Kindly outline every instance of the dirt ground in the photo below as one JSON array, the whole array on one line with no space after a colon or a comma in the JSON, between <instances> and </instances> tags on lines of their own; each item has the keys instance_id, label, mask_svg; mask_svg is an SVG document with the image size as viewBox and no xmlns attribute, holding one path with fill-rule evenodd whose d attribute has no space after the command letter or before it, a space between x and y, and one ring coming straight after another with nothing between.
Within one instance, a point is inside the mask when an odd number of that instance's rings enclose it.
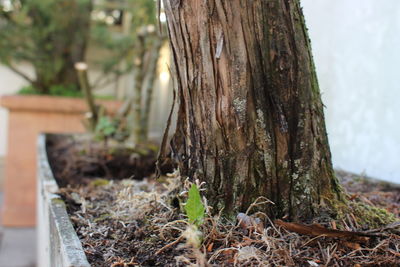
<instances>
[{"instance_id":1,"label":"dirt ground","mask_svg":"<svg viewBox=\"0 0 400 267\"><path fill-rule=\"evenodd\" d=\"M187 218L179 208L179 202L170 199L171 194L178 194L177 185L180 181L178 174L164 175L156 180L154 176L154 153L141 151L134 156L126 157L125 151L120 158L116 149L113 154L109 155L110 149L71 139L66 141L50 143L49 156L58 160L61 164L52 164L55 175L62 187L60 193L65 200L71 220L77 232L89 261L94 266L278 266L400 266L400 187L354 175L341 171L336 172L348 194L348 203L357 202L391 212L397 217L397 222L374 229L366 225L359 225L353 214L348 214L348 219L339 222L333 221L326 225L305 225L277 220L272 221L263 214L249 210L247 214L240 214L237 221L229 221L208 213L202 225L196 228L189 224ZM261 200L253 206L269 204ZM194 245L193 240L200 240L201 246ZM85 167L84 162L89 162L91 167ZM128 159L126 163L121 163L122 158ZM117 166L118 171L113 171L113 166Z\"/></svg>"}]
</instances>

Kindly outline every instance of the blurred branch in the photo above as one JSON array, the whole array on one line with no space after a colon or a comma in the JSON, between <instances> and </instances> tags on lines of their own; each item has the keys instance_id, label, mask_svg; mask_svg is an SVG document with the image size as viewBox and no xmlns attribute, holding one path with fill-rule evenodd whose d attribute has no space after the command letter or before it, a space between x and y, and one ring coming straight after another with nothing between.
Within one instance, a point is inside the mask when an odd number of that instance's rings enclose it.
<instances>
[{"instance_id":1,"label":"blurred branch","mask_svg":"<svg viewBox=\"0 0 400 267\"><path fill-rule=\"evenodd\" d=\"M140 136L145 140L148 134L149 124L149 117L150 113L153 94L154 86L154 82L156 78L157 74L157 64L159 59L160 51L163 42L162 38L156 37L154 43L153 48L149 57L149 65L146 71L148 73L147 80L144 84L144 88L143 90L146 94L144 104L144 110L141 116L141 121L140 123L141 127L140 132Z\"/></svg>"},{"instance_id":2,"label":"blurred branch","mask_svg":"<svg viewBox=\"0 0 400 267\"><path fill-rule=\"evenodd\" d=\"M125 59L136 45L131 45L125 49L115 56L116 58L120 58L120 60L114 63L111 68L107 71L103 71L103 73L99 74L99 75L94 82L92 87L94 88L103 87L115 81L113 80L110 82L109 78L107 74L115 72L118 68L121 61ZM119 77L126 73L127 73L133 68L129 67L122 71L122 74L117 74L117 77Z\"/></svg>"},{"instance_id":3,"label":"blurred branch","mask_svg":"<svg viewBox=\"0 0 400 267\"><path fill-rule=\"evenodd\" d=\"M162 26L160 19L161 13L161 0L157 0L157 20L159 35L161 36L163 35Z\"/></svg>"},{"instance_id":4,"label":"blurred branch","mask_svg":"<svg viewBox=\"0 0 400 267\"><path fill-rule=\"evenodd\" d=\"M32 84L34 83L34 80L32 79L27 75L18 69L10 63L5 63L5 65L9 67L9 69L13 71L13 72L17 74L27 81Z\"/></svg>"},{"instance_id":5,"label":"blurred branch","mask_svg":"<svg viewBox=\"0 0 400 267\"><path fill-rule=\"evenodd\" d=\"M133 109L133 120L134 118L133 127L133 135L135 143L140 143L141 139L140 135L141 127L140 122L141 124L141 108L142 92L142 88L144 77L144 73L143 69L145 56L145 35L138 35L139 47L138 54L139 58L137 59L136 68L134 82Z\"/></svg>"},{"instance_id":6,"label":"blurred branch","mask_svg":"<svg viewBox=\"0 0 400 267\"><path fill-rule=\"evenodd\" d=\"M123 75L121 74L116 74L114 77L110 77L110 75L104 75L103 73L103 77L100 77L103 79L99 79L97 83L96 83L92 86L91 86L93 89L94 90L105 87L106 86L110 84L115 83L117 79L118 79ZM101 82L103 83L100 83Z\"/></svg>"},{"instance_id":7,"label":"blurred branch","mask_svg":"<svg viewBox=\"0 0 400 267\"><path fill-rule=\"evenodd\" d=\"M95 130L99 116L98 112L99 110L94 101L94 99L88 79L88 76L87 71L88 67L86 63L82 62L79 62L75 64L75 69L77 70L80 86L82 89L84 93L91 115L89 121L91 129L93 132Z\"/></svg>"}]
</instances>

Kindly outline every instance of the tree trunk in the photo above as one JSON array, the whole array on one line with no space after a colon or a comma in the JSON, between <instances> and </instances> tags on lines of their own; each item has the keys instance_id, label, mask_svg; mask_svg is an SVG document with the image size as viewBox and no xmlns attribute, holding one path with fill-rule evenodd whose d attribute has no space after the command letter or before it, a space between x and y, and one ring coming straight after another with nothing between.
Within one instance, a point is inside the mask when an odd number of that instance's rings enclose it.
<instances>
[{"instance_id":1,"label":"tree trunk","mask_svg":"<svg viewBox=\"0 0 400 267\"><path fill-rule=\"evenodd\" d=\"M227 215L232 215L239 211L245 211L257 197L263 196L276 203L265 211L269 216L280 217L287 215L292 219L301 219L324 215L335 216L335 207L342 198L341 190L333 172L324 119L322 104L308 36L299 0L273 0L265 1L243 0L185 0L164 0L179 95L179 108L176 132L171 143L174 154L178 159L181 175L188 176L191 180L198 179L207 183L206 197L216 213L222 207Z\"/></svg>"}]
</instances>

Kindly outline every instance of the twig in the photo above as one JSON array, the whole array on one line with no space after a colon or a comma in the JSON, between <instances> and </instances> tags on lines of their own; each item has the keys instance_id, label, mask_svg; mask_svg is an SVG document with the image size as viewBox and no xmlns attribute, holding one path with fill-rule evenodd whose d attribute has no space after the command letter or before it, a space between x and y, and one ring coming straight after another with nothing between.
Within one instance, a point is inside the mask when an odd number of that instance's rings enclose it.
<instances>
[{"instance_id":1,"label":"twig","mask_svg":"<svg viewBox=\"0 0 400 267\"><path fill-rule=\"evenodd\" d=\"M170 225L177 224L177 223L181 223L188 224L188 222L184 220L177 220L170 222L164 225L161 229L160 234L161 238L166 239L164 236L164 232L167 227L170 227ZM184 231L181 229L175 228L176 230L180 230L182 232Z\"/></svg>"},{"instance_id":2,"label":"twig","mask_svg":"<svg viewBox=\"0 0 400 267\"><path fill-rule=\"evenodd\" d=\"M162 41L160 37L155 37L153 48L149 56L147 73L146 82L143 82L142 91L145 92L144 110L141 115L140 122L140 135L146 140L148 136L149 124L149 118L153 95L154 83L156 76L159 57L160 51L162 45Z\"/></svg>"},{"instance_id":3,"label":"twig","mask_svg":"<svg viewBox=\"0 0 400 267\"><path fill-rule=\"evenodd\" d=\"M176 99L176 92L174 88L173 91L173 100L169 116L168 117L166 127L163 136L159 152L156 163L156 176L158 179L161 175L161 164L162 160L166 157L166 153L167 149L166 150L167 145L168 137L172 119L173 112L175 107Z\"/></svg>"},{"instance_id":4,"label":"twig","mask_svg":"<svg viewBox=\"0 0 400 267\"><path fill-rule=\"evenodd\" d=\"M27 81L32 84L34 84L34 80L33 80L27 75L26 74L19 70L14 66L10 63L6 64L12 71L19 75Z\"/></svg>"},{"instance_id":5,"label":"twig","mask_svg":"<svg viewBox=\"0 0 400 267\"><path fill-rule=\"evenodd\" d=\"M247 209L245 214L248 215L250 211L253 207L259 206L265 204L271 204L275 205L275 203L268 199L262 196L259 197L250 205L248 209ZM257 202L261 200L262 200L264 201L261 202Z\"/></svg>"},{"instance_id":6,"label":"twig","mask_svg":"<svg viewBox=\"0 0 400 267\"><path fill-rule=\"evenodd\" d=\"M161 253L165 250L169 248L170 247L171 247L180 242L183 238L182 234L181 237L180 235L177 239L170 243L166 245L160 249L154 254L157 255Z\"/></svg>"},{"instance_id":7,"label":"twig","mask_svg":"<svg viewBox=\"0 0 400 267\"><path fill-rule=\"evenodd\" d=\"M213 260L218 257L221 252L230 250L234 250L238 251L238 248L230 247L228 248L223 248L218 250L212 255L208 261L208 264L211 264L212 260Z\"/></svg>"},{"instance_id":8,"label":"twig","mask_svg":"<svg viewBox=\"0 0 400 267\"><path fill-rule=\"evenodd\" d=\"M93 132L97 124L97 122L99 118L99 112L98 108L95 103L94 100L91 90L91 87L88 80L88 76L87 71L88 67L86 63L82 62L79 62L75 64L75 68L77 71L80 85L82 88L85 95L85 98L92 116L90 119L90 127Z\"/></svg>"}]
</instances>

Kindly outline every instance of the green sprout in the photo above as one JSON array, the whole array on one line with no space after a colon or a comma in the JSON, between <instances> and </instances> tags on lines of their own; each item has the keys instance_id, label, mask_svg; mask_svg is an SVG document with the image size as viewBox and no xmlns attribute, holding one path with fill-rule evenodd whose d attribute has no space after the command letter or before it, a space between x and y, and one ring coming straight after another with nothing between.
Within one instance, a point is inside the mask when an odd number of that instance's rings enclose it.
<instances>
[{"instance_id":1,"label":"green sprout","mask_svg":"<svg viewBox=\"0 0 400 267\"><path fill-rule=\"evenodd\" d=\"M192 184L192 185L188 193L188 199L186 204L184 208L188 217L189 223L190 223L196 226L200 226L203 223L205 215L205 209L203 203L202 203L200 194L199 190L195 184Z\"/></svg>"}]
</instances>

